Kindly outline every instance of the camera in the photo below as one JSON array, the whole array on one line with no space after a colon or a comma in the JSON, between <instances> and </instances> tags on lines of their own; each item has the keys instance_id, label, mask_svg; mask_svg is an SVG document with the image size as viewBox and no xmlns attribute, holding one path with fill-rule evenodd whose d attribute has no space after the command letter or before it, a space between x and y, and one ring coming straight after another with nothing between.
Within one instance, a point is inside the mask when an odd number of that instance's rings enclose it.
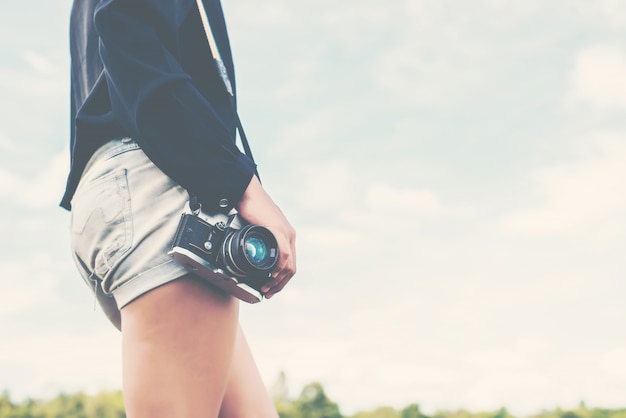
<instances>
[{"instance_id":1,"label":"camera","mask_svg":"<svg viewBox=\"0 0 626 418\"><path fill-rule=\"evenodd\" d=\"M168 253L171 257L190 271L230 294L249 303L259 303L264 297L261 287L270 279L271 272L277 262L279 253L277 242L274 236L267 228L245 222L234 210L227 214L211 214L199 210L189 213L183 213L171 247Z\"/></svg>"}]
</instances>

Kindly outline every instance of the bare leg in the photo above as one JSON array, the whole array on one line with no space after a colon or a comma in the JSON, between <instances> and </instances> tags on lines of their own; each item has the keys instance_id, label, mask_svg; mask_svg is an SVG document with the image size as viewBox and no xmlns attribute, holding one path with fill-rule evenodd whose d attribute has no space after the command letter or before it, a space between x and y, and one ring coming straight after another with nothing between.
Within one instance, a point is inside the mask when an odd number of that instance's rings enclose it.
<instances>
[{"instance_id":1,"label":"bare leg","mask_svg":"<svg viewBox=\"0 0 626 418\"><path fill-rule=\"evenodd\" d=\"M239 327L236 340L232 366L227 388L223 400L219 418L277 418L278 416L271 399L264 385L242 330Z\"/></svg>"},{"instance_id":2,"label":"bare leg","mask_svg":"<svg viewBox=\"0 0 626 418\"><path fill-rule=\"evenodd\" d=\"M187 276L153 290L137 299L122 309L123 365L123 381L126 409L128 418L210 418L217 417L230 374L230 368L236 341L238 317L238 303L236 299L219 293L191 276Z\"/></svg>"}]
</instances>

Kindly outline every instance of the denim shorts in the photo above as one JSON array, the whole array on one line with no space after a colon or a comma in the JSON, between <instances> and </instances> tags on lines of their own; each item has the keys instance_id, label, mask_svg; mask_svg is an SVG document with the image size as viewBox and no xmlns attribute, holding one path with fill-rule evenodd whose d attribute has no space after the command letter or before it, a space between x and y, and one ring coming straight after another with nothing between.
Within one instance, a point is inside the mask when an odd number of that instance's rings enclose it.
<instances>
[{"instance_id":1,"label":"denim shorts","mask_svg":"<svg viewBox=\"0 0 626 418\"><path fill-rule=\"evenodd\" d=\"M130 137L110 141L97 150L88 162L71 203L71 245L74 258L82 277L93 290L108 317L119 329L119 310L143 294L162 285L185 275L189 272L167 254L188 199L188 193L154 165L136 143Z\"/></svg>"}]
</instances>

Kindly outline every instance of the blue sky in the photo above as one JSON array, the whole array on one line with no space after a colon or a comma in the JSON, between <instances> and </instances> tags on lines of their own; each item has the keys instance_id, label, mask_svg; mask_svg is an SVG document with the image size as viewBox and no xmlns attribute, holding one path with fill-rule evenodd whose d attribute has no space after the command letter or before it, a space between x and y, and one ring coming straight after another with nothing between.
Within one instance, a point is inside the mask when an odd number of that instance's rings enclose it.
<instances>
[{"instance_id":1,"label":"blue sky","mask_svg":"<svg viewBox=\"0 0 626 418\"><path fill-rule=\"evenodd\" d=\"M298 229L299 274L280 296L258 305L242 307L242 321L268 386L284 369L294 397L303 384L318 379L346 413L386 404L398 407L417 401L427 414L443 408L494 409L505 406L513 413L528 414L557 406L572 407L584 400L589 406L622 407L626 405L626 337L624 333L626 279L626 41L626 4L616 0L476 1L373 0L225 1L224 5L235 56L241 114L266 186ZM119 389L120 337L102 316L71 262L67 232L69 215L57 207L67 170L69 117L67 24L70 2L66 0L14 2L0 15L0 235L0 295L0 385L16 397L53 395L61 391Z\"/></svg>"}]
</instances>

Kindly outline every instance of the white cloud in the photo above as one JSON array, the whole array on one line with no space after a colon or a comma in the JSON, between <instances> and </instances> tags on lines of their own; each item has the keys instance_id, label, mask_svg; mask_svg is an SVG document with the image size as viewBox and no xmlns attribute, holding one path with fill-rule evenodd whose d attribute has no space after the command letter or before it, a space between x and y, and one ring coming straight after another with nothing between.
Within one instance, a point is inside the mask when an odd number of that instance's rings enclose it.
<instances>
[{"instance_id":1,"label":"white cloud","mask_svg":"<svg viewBox=\"0 0 626 418\"><path fill-rule=\"evenodd\" d=\"M373 79L382 90L392 95L394 101L407 105L416 105L431 108L447 107L463 101L474 94L492 88L489 84L499 77L502 69L510 68L531 46L534 50L547 48L545 39L539 40L541 28L520 38L516 31L534 17L538 10L546 7L543 2L533 1L511 4L487 0L469 3L449 1L432 2L407 0L395 7L391 27L388 32L393 35L394 42L389 42L388 47L377 51L376 60L371 70Z\"/></svg>"},{"instance_id":2,"label":"white cloud","mask_svg":"<svg viewBox=\"0 0 626 418\"><path fill-rule=\"evenodd\" d=\"M5 297L2 304L0 304L0 318L5 318L14 314L37 308L43 308L47 306L51 306L51 299L54 298L54 288L56 284L54 280L54 274L38 271L31 266L29 268L29 272L25 273L24 264L10 263L3 262L0 269L4 282L2 286L4 290L3 294L11 296ZM28 281L24 280L27 273ZM36 288L36 293L32 290Z\"/></svg>"},{"instance_id":3,"label":"white cloud","mask_svg":"<svg viewBox=\"0 0 626 418\"><path fill-rule=\"evenodd\" d=\"M494 372L472 377L472 382L462 396L464 400L463 405L467 405L468 409L473 411L490 410L505 406L511 413L527 415L538 411L528 409L526 399L531 397L538 403L551 402L555 399L559 398L557 386L544 373L520 371L510 372Z\"/></svg>"},{"instance_id":4,"label":"white cloud","mask_svg":"<svg viewBox=\"0 0 626 418\"><path fill-rule=\"evenodd\" d=\"M10 138L2 133L0 133L0 150L1 150L5 153L9 152L14 151L17 149L17 145L15 141ZM2 181L2 179L0 176L0 181Z\"/></svg>"},{"instance_id":5,"label":"white cloud","mask_svg":"<svg viewBox=\"0 0 626 418\"><path fill-rule=\"evenodd\" d=\"M596 143L599 150L595 155L584 155L580 160L535 170L532 174L536 189L536 193L543 202L537 207L518 211L507 216L501 222L502 230L509 234L535 236L561 234L569 234L579 232L608 217L617 215L626 208L626 195L622 192L626 187L626 139L623 135L606 134L596 137Z\"/></svg>"},{"instance_id":6,"label":"white cloud","mask_svg":"<svg viewBox=\"0 0 626 418\"><path fill-rule=\"evenodd\" d=\"M273 0L266 2L247 2L238 8L236 4L230 5L227 3L223 5L227 19L231 16L229 12L230 7L232 7L232 18L240 23L241 29L250 35L258 38L260 31L268 30L268 28L283 30L293 30L297 25L297 15L293 5L290 2L282 0ZM236 34L241 32L235 31ZM252 29L248 31L245 30Z\"/></svg>"},{"instance_id":7,"label":"white cloud","mask_svg":"<svg viewBox=\"0 0 626 418\"><path fill-rule=\"evenodd\" d=\"M26 263L23 258L13 261L1 261L0 266L0 275L3 279L0 286L2 294L10 297L5 297L0 305L0 321L15 314L35 309L47 309L59 301L58 289L60 278L67 267L67 263L60 262L50 255L45 253L39 254L30 254Z\"/></svg>"},{"instance_id":8,"label":"white cloud","mask_svg":"<svg viewBox=\"0 0 626 418\"><path fill-rule=\"evenodd\" d=\"M319 248L324 248L328 250L332 248L340 249L345 248L358 243L360 240L360 235L351 230L337 228L323 227L318 228L307 228L299 229L298 234L299 238L302 242L306 242Z\"/></svg>"},{"instance_id":9,"label":"white cloud","mask_svg":"<svg viewBox=\"0 0 626 418\"><path fill-rule=\"evenodd\" d=\"M318 157L321 153L327 158L329 153L332 149L332 144L329 139L335 139L349 128L350 124L358 120L359 116L352 105L344 103L334 103L316 109L291 123L287 124L282 128L278 139L272 147L273 154L279 157L287 157L292 160L300 161L310 160L312 156Z\"/></svg>"},{"instance_id":10,"label":"white cloud","mask_svg":"<svg viewBox=\"0 0 626 418\"><path fill-rule=\"evenodd\" d=\"M397 4L382 4L374 0L363 0L359 2L359 7L357 8L349 2L344 2L338 3L332 0L323 0L321 1L310 1L309 3L315 7L322 17L323 21L332 25L339 31L342 27L348 27L353 28L362 27L377 26L383 24L392 23L392 18L393 14L398 12Z\"/></svg>"},{"instance_id":11,"label":"white cloud","mask_svg":"<svg viewBox=\"0 0 626 418\"><path fill-rule=\"evenodd\" d=\"M0 90L3 94L0 98L0 113L6 116L3 120L3 132L15 140L20 140L16 146L21 150L32 147L37 150L36 154L41 152L34 140L44 140L49 143L55 140L59 126L64 126L69 124L59 125L59 121L69 121L69 66L67 61L66 54L42 53L28 50L15 52L27 62L14 65L0 67Z\"/></svg>"},{"instance_id":12,"label":"white cloud","mask_svg":"<svg viewBox=\"0 0 626 418\"><path fill-rule=\"evenodd\" d=\"M605 29L608 29L618 33L622 32L626 24L626 4L620 0L599 0L592 2L584 0L574 0L568 3L568 7L559 7L567 17L574 17L579 21Z\"/></svg>"},{"instance_id":13,"label":"white cloud","mask_svg":"<svg viewBox=\"0 0 626 418\"><path fill-rule=\"evenodd\" d=\"M5 340L0 345L0 367L5 372L0 377L0 387L10 387L12 398L17 399L29 397L55 397L61 392L74 392L83 391L89 393L95 393L102 390L116 390L121 388L121 347L119 341L119 334L111 325L108 330L83 334L54 334L22 336Z\"/></svg>"},{"instance_id":14,"label":"white cloud","mask_svg":"<svg viewBox=\"0 0 626 418\"><path fill-rule=\"evenodd\" d=\"M67 150L50 158L49 164L33 178L26 178L18 176L6 170L0 170L0 197L8 198L19 203L24 206L37 208L52 205L57 205L62 194L69 165L69 155Z\"/></svg>"},{"instance_id":15,"label":"white cloud","mask_svg":"<svg viewBox=\"0 0 626 418\"><path fill-rule=\"evenodd\" d=\"M619 347L617 348L613 348L604 353L600 360L600 365L603 370L608 374L618 379L623 382L626 382L626 347Z\"/></svg>"},{"instance_id":16,"label":"white cloud","mask_svg":"<svg viewBox=\"0 0 626 418\"><path fill-rule=\"evenodd\" d=\"M0 87L4 92L3 100L12 99L8 104L20 103L30 100L30 104L53 103L58 104L62 100L68 101L66 96L69 89L69 66L64 58L55 56L48 57L31 51L24 51L23 55L31 70L26 72L22 69L5 68L0 70ZM33 103L34 99L38 100Z\"/></svg>"},{"instance_id":17,"label":"white cloud","mask_svg":"<svg viewBox=\"0 0 626 418\"><path fill-rule=\"evenodd\" d=\"M44 75L48 75L56 73L59 74L61 69L57 64L50 59L44 55L38 52L30 50L26 50L22 52L22 53L25 60L36 72Z\"/></svg>"},{"instance_id":18,"label":"white cloud","mask_svg":"<svg viewBox=\"0 0 626 418\"><path fill-rule=\"evenodd\" d=\"M446 106L457 102L488 79L486 64L483 69L484 52L479 51L479 45L470 45L467 39L458 44L458 33L447 40L451 45L442 45L441 34L434 33L427 35L421 34L417 37L394 46L380 53L372 70L374 80L383 90L393 95L394 99L404 104L434 107ZM426 40L438 39L434 44Z\"/></svg>"},{"instance_id":19,"label":"white cloud","mask_svg":"<svg viewBox=\"0 0 626 418\"><path fill-rule=\"evenodd\" d=\"M507 371L524 369L529 366L529 360L527 356L517 350L510 350L498 348L492 348L483 350L471 352L467 355L467 360L468 364L478 367L482 369L501 371L507 370Z\"/></svg>"},{"instance_id":20,"label":"white cloud","mask_svg":"<svg viewBox=\"0 0 626 418\"><path fill-rule=\"evenodd\" d=\"M338 2L329 0L314 2L321 16L314 22L318 26L322 26L327 37L332 36L333 41L342 43L352 49L364 49L372 46L379 36L383 36L387 33L396 25L399 9L397 5L389 2L383 3L373 0L360 0L358 8L349 2Z\"/></svg>"},{"instance_id":21,"label":"white cloud","mask_svg":"<svg viewBox=\"0 0 626 418\"><path fill-rule=\"evenodd\" d=\"M433 191L426 189L395 189L386 184L376 183L369 186L366 196L366 203L371 207L393 212L398 211L408 211L414 214L418 213L433 214L438 212L441 208L441 204L438 198Z\"/></svg>"},{"instance_id":22,"label":"white cloud","mask_svg":"<svg viewBox=\"0 0 626 418\"><path fill-rule=\"evenodd\" d=\"M327 211L337 211L341 208L353 204L355 198L356 176L352 164L345 160L341 159L327 159L321 160L317 160L313 163L308 163L297 168L303 174L299 177L302 183L293 191L297 196L297 200L303 207L312 212Z\"/></svg>"},{"instance_id":23,"label":"white cloud","mask_svg":"<svg viewBox=\"0 0 626 418\"><path fill-rule=\"evenodd\" d=\"M286 70L287 73L285 82L276 90L274 94L277 99L283 100L287 100L304 96L316 90L321 84L318 73L320 68L319 58L314 57L307 55L289 64Z\"/></svg>"},{"instance_id":24,"label":"white cloud","mask_svg":"<svg viewBox=\"0 0 626 418\"><path fill-rule=\"evenodd\" d=\"M623 46L615 45L596 45L580 51L575 60L575 65L571 75L572 93L572 98L600 108L621 107L626 106L626 56Z\"/></svg>"},{"instance_id":25,"label":"white cloud","mask_svg":"<svg viewBox=\"0 0 626 418\"><path fill-rule=\"evenodd\" d=\"M362 195L357 195L352 206L344 208L339 214L340 218L345 225L355 226L364 233L371 234L374 230L378 233L385 231L391 234L397 235L397 229L401 227L407 240L412 240L412 235L408 233L421 225L424 220L434 218L451 213L452 211L444 207L436 193L428 188L419 188L411 187L399 188L386 183L376 182L366 186Z\"/></svg>"},{"instance_id":26,"label":"white cloud","mask_svg":"<svg viewBox=\"0 0 626 418\"><path fill-rule=\"evenodd\" d=\"M9 197L16 197L12 194L18 190L19 190L18 184L22 184L23 182L20 178L9 172L5 170L0 170L0 196Z\"/></svg>"},{"instance_id":27,"label":"white cloud","mask_svg":"<svg viewBox=\"0 0 626 418\"><path fill-rule=\"evenodd\" d=\"M410 387L434 385L439 386L444 385L457 384L461 377L459 372L444 368L439 365L435 366L423 363L407 362L385 361L382 365L379 358L379 366L374 366L373 374L380 383L389 388L394 388L394 392L403 387ZM401 400L408 402L407 393L401 393ZM391 399L395 398L392 395Z\"/></svg>"}]
</instances>

